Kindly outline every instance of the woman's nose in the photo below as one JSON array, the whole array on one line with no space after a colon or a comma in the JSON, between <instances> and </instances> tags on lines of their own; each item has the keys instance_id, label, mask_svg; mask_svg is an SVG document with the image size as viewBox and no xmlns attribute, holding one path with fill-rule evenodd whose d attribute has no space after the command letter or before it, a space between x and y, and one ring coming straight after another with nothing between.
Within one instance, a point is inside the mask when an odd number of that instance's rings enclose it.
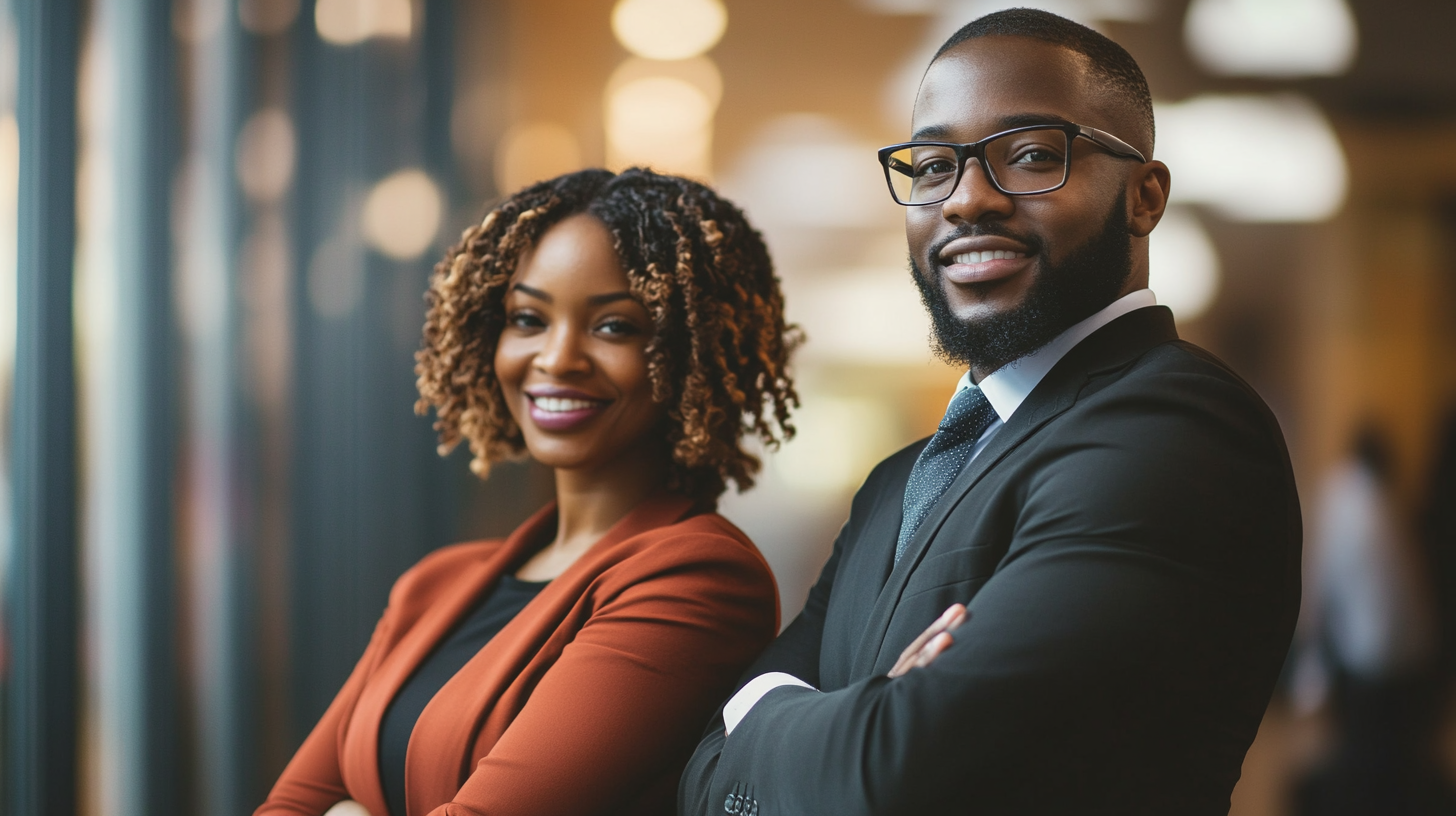
<instances>
[{"instance_id":1,"label":"woman's nose","mask_svg":"<svg viewBox=\"0 0 1456 816\"><path fill-rule=\"evenodd\" d=\"M585 351L585 332L566 321L557 321L547 331L544 338L544 345L535 357L535 367L544 373L556 376L584 373L591 370L591 362Z\"/></svg>"}]
</instances>

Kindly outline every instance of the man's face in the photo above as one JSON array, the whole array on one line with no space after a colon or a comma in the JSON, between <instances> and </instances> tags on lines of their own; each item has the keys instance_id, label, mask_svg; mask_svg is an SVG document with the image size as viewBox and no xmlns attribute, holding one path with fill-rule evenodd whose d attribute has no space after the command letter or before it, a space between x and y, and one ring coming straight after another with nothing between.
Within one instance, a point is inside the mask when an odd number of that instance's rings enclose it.
<instances>
[{"instance_id":1,"label":"man's face","mask_svg":"<svg viewBox=\"0 0 1456 816\"><path fill-rule=\"evenodd\" d=\"M970 162L953 196L941 204L906 208L906 228L912 268L935 322L937 342L945 356L970 365L978 378L1046 343L1064 330L1122 295L1131 269L1126 193L1129 162L1107 154L1085 139L1072 142L1072 171L1065 186L1048 194L1012 197L995 190L976 161ZM1025 37L992 37L969 40L932 63L921 86L912 121L915 139L970 143L1013 127L1040 122L1075 122L1118 133L1123 127L1114 112L1097 103L1101 96L1091 91L1079 54Z\"/></svg>"}]
</instances>

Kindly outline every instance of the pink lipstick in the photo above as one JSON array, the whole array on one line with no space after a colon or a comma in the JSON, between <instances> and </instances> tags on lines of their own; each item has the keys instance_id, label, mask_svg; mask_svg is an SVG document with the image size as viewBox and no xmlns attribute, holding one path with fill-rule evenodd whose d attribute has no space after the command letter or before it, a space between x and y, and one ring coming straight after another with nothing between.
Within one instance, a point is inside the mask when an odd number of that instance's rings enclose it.
<instances>
[{"instance_id":1,"label":"pink lipstick","mask_svg":"<svg viewBox=\"0 0 1456 816\"><path fill-rule=\"evenodd\" d=\"M533 423L542 430L549 432L562 432L571 430L592 419L604 411L612 400L603 399L572 389L548 387L532 388L525 393L530 403L529 414Z\"/></svg>"}]
</instances>

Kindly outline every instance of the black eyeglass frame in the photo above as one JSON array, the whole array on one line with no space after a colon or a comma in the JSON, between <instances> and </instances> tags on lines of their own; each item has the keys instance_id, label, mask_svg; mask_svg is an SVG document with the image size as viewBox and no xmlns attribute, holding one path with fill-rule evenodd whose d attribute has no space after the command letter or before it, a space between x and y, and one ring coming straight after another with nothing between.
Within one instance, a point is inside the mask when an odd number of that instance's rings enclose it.
<instances>
[{"instance_id":1,"label":"black eyeglass frame","mask_svg":"<svg viewBox=\"0 0 1456 816\"><path fill-rule=\"evenodd\" d=\"M1006 195L1020 196L1050 193L1064 186L1070 176L1072 154L1070 143L1079 136L1087 139L1118 158L1134 159L1141 163L1147 162L1143 154L1131 145L1106 131L1078 124L1050 122L1045 124L1028 125L999 132L973 143L953 143L937 141L913 141L894 144L880 148L877 152L892 199L903 206L927 206L942 203L953 196L963 177L969 159L976 158L986 172L986 177L995 189ZM1033 130L1060 130L1067 134L1068 144L1062 180L1054 186L1035 191L1017 192L1006 190L987 166L985 155L985 144L1011 134ZM946 195L934 200L910 203L901 201L895 192L891 163L893 153L908 147L947 147L954 151L957 159L957 170L955 178Z\"/></svg>"}]
</instances>

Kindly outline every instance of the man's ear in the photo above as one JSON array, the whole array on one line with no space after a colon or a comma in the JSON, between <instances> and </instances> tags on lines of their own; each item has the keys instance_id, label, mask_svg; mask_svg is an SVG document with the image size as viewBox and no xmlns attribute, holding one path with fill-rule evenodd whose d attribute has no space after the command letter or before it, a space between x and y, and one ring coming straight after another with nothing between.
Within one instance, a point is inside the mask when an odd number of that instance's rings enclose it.
<instances>
[{"instance_id":1,"label":"man's ear","mask_svg":"<svg viewBox=\"0 0 1456 816\"><path fill-rule=\"evenodd\" d=\"M1129 230L1132 236L1139 238L1148 236L1162 217L1167 205L1170 186L1170 174L1166 165L1155 159L1144 164L1130 176L1128 182Z\"/></svg>"}]
</instances>

